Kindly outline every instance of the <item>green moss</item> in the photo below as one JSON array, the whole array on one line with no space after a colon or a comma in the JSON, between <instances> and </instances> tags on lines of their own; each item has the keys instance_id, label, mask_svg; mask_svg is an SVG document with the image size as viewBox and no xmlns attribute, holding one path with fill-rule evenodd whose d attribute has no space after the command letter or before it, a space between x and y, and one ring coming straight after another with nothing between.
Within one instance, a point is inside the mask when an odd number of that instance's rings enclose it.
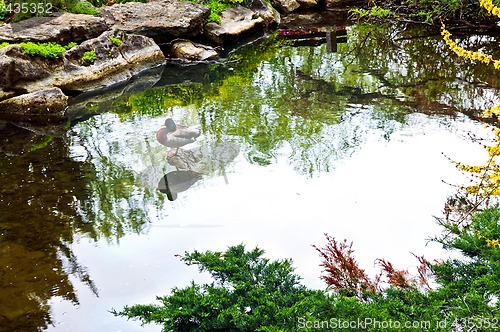
<instances>
[{"instance_id":1,"label":"green moss","mask_svg":"<svg viewBox=\"0 0 500 332\"><path fill-rule=\"evenodd\" d=\"M83 65L90 65L94 63L97 57L97 56L94 50L92 50L84 53L81 60Z\"/></svg>"},{"instance_id":2,"label":"green moss","mask_svg":"<svg viewBox=\"0 0 500 332\"><path fill-rule=\"evenodd\" d=\"M118 47L120 47L121 43L122 45L122 40L121 40L118 38L110 38L110 40L112 43Z\"/></svg>"},{"instance_id":3,"label":"green moss","mask_svg":"<svg viewBox=\"0 0 500 332\"><path fill-rule=\"evenodd\" d=\"M221 22L220 14L224 11L234 6L239 5L247 7L251 1L247 0L187 0L193 3L205 6L210 9L210 14L206 22L214 22L220 24Z\"/></svg>"},{"instance_id":4,"label":"green moss","mask_svg":"<svg viewBox=\"0 0 500 332\"><path fill-rule=\"evenodd\" d=\"M78 45L77 44L76 42L70 42L69 44L65 46L65 49L68 50Z\"/></svg>"},{"instance_id":5,"label":"green moss","mask_svg":"<svg viewBox=\"0 0 500 332\"><path fill-rule=\"evenodd\" d=\"M66 51L77 45L75 42L71 42L65 46L55 43L37 43L29 42L17 44L11 44L7 42L0 43L0 48L2 48L11 45L19 45L22 49L24 53L33 56L39 56L47 58L55 58Z\"/></svg>"},{"instance_id":6,"label":"green moss","mask_svg":"<svg viewBox=\"0 0 500 332\"><path fill-rule=\"evenodd\" d=\"M28 42L19 44L22 49L24 53L33 56L39 56L47 58L56 58L67 50L66 47L59 44L50 42L51 43L38 43Z\"/></svg>"},{"instance_id":7,"label":"green moss","mask_svg":"<svg viewBox=\"0 0 500 332\"><path fill-rule=\"evenodd\" d=\"M100 14L99 10L90 3L85 1L79 1L70 8L69 12L76 14L84 14L96 16L99 16Z\"/></svg>"}]
</instances>

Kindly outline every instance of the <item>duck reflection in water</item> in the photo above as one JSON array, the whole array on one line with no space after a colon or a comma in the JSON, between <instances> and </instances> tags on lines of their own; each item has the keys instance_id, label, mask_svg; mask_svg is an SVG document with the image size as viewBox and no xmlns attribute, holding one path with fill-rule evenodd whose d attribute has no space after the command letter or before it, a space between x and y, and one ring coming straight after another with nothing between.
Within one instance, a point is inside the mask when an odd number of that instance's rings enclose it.
<instances>
[{"instance_id":1,"label":"duck reflection in water","mask_svg":"<svg viewBox=\"0 0 500 332\"><path fill-rule=\"evenodd\" d=\"M177 193L185 191L202 178L201 174L196 172L190 171L178 171L172 171L164 175L160 180L157 187L160 192L165 193L170 201L174 201L177 197Z\"/></svg>"},{"instance_id":2,"label":"duck reflection in water","mask_svg":"<svg viewBox=\"0 0 500 332\"><path fill-rule=\"evenodd\" d=\"M177 155L179 148L186 145L194 142L201 134L201 130L198 128L177 124L170 118L166 118L164 126L157 131L156 136L158 142L165 146L176 149L176 150L168 155L173 156Z\"/></svg>"}]
</instances>

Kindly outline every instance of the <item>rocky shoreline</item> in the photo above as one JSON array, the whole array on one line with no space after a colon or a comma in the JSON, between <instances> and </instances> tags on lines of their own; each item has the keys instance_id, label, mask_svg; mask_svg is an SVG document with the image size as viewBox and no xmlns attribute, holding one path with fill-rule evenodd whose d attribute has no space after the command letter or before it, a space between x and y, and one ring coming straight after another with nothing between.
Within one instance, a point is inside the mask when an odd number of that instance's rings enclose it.
<instances>
[{"instance_id":1,"label":"rocky shoreline","mask_svg":"<svg viewBox=\"0 0 500 332\"><path fill-rule=\"evenodd\" d=\"M146 3L134 2L114 5L102 8L100 17L80 14L55 13L48 17L36 17L17 23L5 24L0 27L0 43L10 43L0 49L0 72L5 73L0 78L0 120L39 123L64 122L67 118L68 96L90 93L124 83L145 70L162 65L169 59L179 59L185 62L196 62L218 59L223 48L250 36L259 36L275 29L280 24L281 16L301 8L320 7L322 12L333 7L334 0L327 0L319 5L316 0L275 0L270 4L262 0L254 0L249 8L237 6L222 12L221 23L205 23L211 11L207 7L177 0L152 0ZM69 44L78 43L57 57L49 58L25 54L20 46L22 42ZM94 55L87 63L84 58L89 53Z\"/></svg>"}]
</instances>

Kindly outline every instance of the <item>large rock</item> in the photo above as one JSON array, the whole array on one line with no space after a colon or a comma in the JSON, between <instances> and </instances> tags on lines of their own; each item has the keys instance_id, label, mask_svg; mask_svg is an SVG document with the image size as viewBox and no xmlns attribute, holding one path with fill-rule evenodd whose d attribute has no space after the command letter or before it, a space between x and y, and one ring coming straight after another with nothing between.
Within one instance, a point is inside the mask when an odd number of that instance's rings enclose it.
<instances>
[{"instance_id":1,"label":"large rock","mask_svg":"<svg viewBox=\"0 0 500 332\"><path fill-rule=\"evenodd\" d=\"M218 44L222 44L240 39L258 31L262 31L262 29L265 25L264 19L250 9L240 6L235 6L221 13L221 23L219 24L211 22L205 25L205 35L214 42Z\"/></svg>"},{"instance_id":2,"label":"large rock","mask_svg":"<svg viewBox=\"0 0 500 332\"><path fill-rule=\"evenodd\" d=\"M117 101L127 101L131 95L148 90L153 88L157 82L161 79L165 66L158 66L146 70L135 76L125 84L116 85L103 89L84 92L72 98L66 112L66 117L73 122L77 122L95 115L107 112L114 107Z\"/></svg>"},{"instance_id":3,"label":"large rock","mask_svg":"<svg viewBox=\"0 0 500 332\"><path fill-rule=\"evenodd\" d=\"M53 59L47 59L39 57L34 57L24 54L20 46L16 45L12 45L0 49L0 71L3 75L0 75L0 100L11 97L13 93L17 94L25 92L32 92L36 90L28 91L24 86L25 83L46 78L57 68L63 66L63 60L59 58Z\"/></svg>"},{"instance_id":4,"label":"large rock","mask_svg":"<svg viewBox=\"0 0 500 332\"><path fill-rule=\"evenodd\" d=\"M281 17L278 11L271 5L267 1L261 0L253 0L252 4L250 8L253 11L260 17L264 20L265 25L269 28L274 28L279 25L281 21Z\"/></svg>"},{"instance_id":5,"label":"large rock","mask_svg":"<svg viewBox=\"0 0 500 332\"><path fill-rule=\"evenodd\" d=\"M99 36L109 28L104 19L88 15L65 13L55 13L49 17L36 17L15 23L7 24L0 27L0 42L8 42L15 43L28 41L39 42L56 42L60 44L65 45L71 42L79 42Z\"/></svg>"},{"instance_id":6,"label":"large rock","mask_svg":"<svg viewBox=\"0 0 500 332\"><path fill-rule=\"evenodd\" d=\"M0 91L7 93L11 91L26 92L30 93L49 87L58 87L65 91L79 91L94 90L125 81L145 69L162 63L165 59L162 52L152 39L142 36L125 34L123 31L105 31L101 36L84 42L64 53L62 58L50 59L29 56L23 53L19 46L8 46L6 50L0 49L0 70L6 73L0 80ZM84 64L82 61L83 53L93 51L97 54L94 64ZM118 46L111 42L111 38L121 39L121 45Z\"/></svg>"},{"instance_id":7,"label":"large rock","mask_svg":"<svg viewBox=\"0 0 500 332\"><path fill-rule=\"evenodd\" d=\"M121 31L107 31L97 38L85 42L71 49L64 54L64 70L59 73L62 75L53 75L48 80L54 85L59 86L63 89L81 91L100 89L129 79L133 76L146 69L163 63L165 58L162 52L152 39L143 36L128 34ZM90 65L86 65L82 63L82 58L85 53L93 50L96 54L96 59L94 63ZM121 40L121 44L119 47L111 42L109 38L117 38Z\"/></svg>"},{"instance_id":8,"label":"large rock","mask_svg":"<svg viewBox=\"0 0 500 332\"><path fill-rule=\"evenodd\" d=\"M271 3L278 11L282 13L287 14L296 10L301 6L299 2L296 0L272 0Z\"/></svg>"},{"instance_id":9,"label":"large rock","mask_svg":"<svg viewBox=\"0 0 500 332\"><path fill-rule=\"evenodd\" d=\"M208 46L196 43L189 40L181 39L183 40L177 40L173 42L170 49L173 56L176 58L192 61L200 61L214 59L219 56L218 52L213 48Z\"/></svg>"},{"instance_id":10,"label":"large rock","mask_svg":"<svg viewBox=\"0 0 500 332\"><path fill-rule=\"evenodd\" d=\"M0 118L7 120L39 122L61 122L64 118L68 99L59 88L52 88L38 91L11 98L7 100L0 102Z\"/></svg>"},{"instance_id":11,"label":"large rock","mask_svg":"<svg viewBox=\"0 0 500 332\"><path fill-rule=\"evenodd\" d=\"M196 36L202 33L204 23L211 11L206 7L188 2L181 2L177 0L162 0L147 3L133 2L106 7L102 11L102 16L109 25L113 25L117 29L125 31L129 33L141 35L153 38L158 43L166 43L178 38L187 38Z\"/></svg>"}]
</instances>

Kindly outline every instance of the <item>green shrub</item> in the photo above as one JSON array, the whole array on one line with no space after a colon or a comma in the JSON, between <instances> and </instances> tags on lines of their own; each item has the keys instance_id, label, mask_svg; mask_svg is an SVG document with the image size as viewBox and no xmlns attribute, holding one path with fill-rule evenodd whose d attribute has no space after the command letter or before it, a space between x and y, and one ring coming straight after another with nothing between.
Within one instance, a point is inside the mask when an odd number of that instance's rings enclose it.
<instances>
[{"instance_id":1,"label":"green shrub","mask_svg":"<svg viewBox=\"0 0 500 332\"><path fill-rule=\"evenodd\" d=\"M11 45L7 42L4 42L0 43L0 49L9 45Z\"/></svg>"},{"instance_id":2,"label":"green shrub","mask_svg":"<svg viewBox=\"0 0 500 332\"><path fill-rule=\"evenodd\" d=\"M97 57L97 56L94 50L92 50L84 53L81 60L83 65L90 65L94 63Z\"/></svg>"},{"instance_id":3,"label":"green shrub","mask_svg":"<svg viewBox=\"0 0 500 332\"><path fill-rule=\"evenodd\" d=\"M126 307L120 313L112 309L112 314L134 318L138 318L144 323L155 322L163 324L163 331L284 331L284 328L294 328L297 323L297 317L317 316L323 310L333 313L333 306L328 300L328 296L321 291L313 291L300 284L300 277L295 274L290 260L280 260L272 261L262 256L264 251L258 248L246 252L244 245L231 246L225 253L208 251L204 253L195 251L180 258L188 265L197 265L200 271L208 271L214 280L212 283L200 285L193 282L186 288L175 288L170 296L158 297L162 305L138 305Z\"/></svg>"},{"instance_id":4,"label":"green shrub","mask_svg":"<svg viewBox=\"0 0 500 332\"><path fill-rule=\"evenodd\" d=\"M4 2L0 2L0 20L5 20L5 19L7 16L7 11L3 3Z\"/></svg>"},{"instance_id":5,"label":"green shrub","mask_svg":"<svg viewBox=\"0 0 500 332\"><path fill-rule=\"evenodd\" d=\"M364 18L368 17L373 18L384 18L388 17L391 13L392 12L388 9L384 9L376 5L371 8L371 10L367 10L360 8L356 8L349 10L350 13L360 18Z\"/></svg>"},{"instance_id":6,"label":"green shrub","mask_svg":"<svg viewBox=\"0 0 500 332\"><path fill-rule=\"evenodd\" d=\"M205 6L210 9L210 14L206 22L213 22L221 24L220 14L224 11L234 6L239 5L246 7L251 3L251 0L187 0L193 3Z\"/></svg>"},{"instance_id":7,"label":"green shrub","mask_svg":"<svg viewBox=\"0 0 500 332\"><path fill-rule=\"evenodd\" d=\"M221 2L218 0L209 0L208 2L203 5L207 6L210 10L210 14L207 20L209 22L214 22L220 24L221 22L220 14L224 11L232 7L231 5Z\"/></svg>"},{"instance_id":8,"label":"green shrub","mask_svg":"<svg viewBox=\"0 0 500 332\"><path fill-rule=\"evenodd\" d=\"M122 45L122 40L121 40L118 38L110 38L111 43L112 43L118 47L120 47L121 43Z\"/></svg>"},{"instance_id":9,"label":"green shrub","mask_svg":"<svg viewBox=\"0 0 500 332\"><path fill-rule=\"evenodd\" d=\"M21 43L20 46L25 54L33 56L40 56L46 58L57 58L58 56L66 51L66 47L59 44L50 42L51 43L39 43L27 42L25 43Z\"/></svg>"},{"instance_id":10,"label":"green shrub","mask_svg":"<svg viewBox=\"0 0 500 332\"><path fill-rule=\"evenodd\" d=\"M100 15L100 13L98 9L94 7L91 3L82 1L79 1L70 8L69 12L76 14L84 14L96 16Z\"/></svg>"},{"instance_id":11,"label":"green shrub","mask_svg":"<svg viewBox=\"0 0 500 332\"><path fill-rule=\"evenodd\" d=\"M159 304L125 306L122 311L110 310L114 315L138 319L144 324L154 322L163 325L163 331L227 331L250 332L257 331L292 332L302 328L306 331L318 330L327 331L408 331L419 332L424 330L445 332L468 331L487 332L497 327L500 317L500 231L500 208L496 206L474 214L468 223L450 221L441 223L446 229L443 236L434 239L446 249L460 251L460 257L432 263L420 256L417 276L410 276L406 270L397 270L388 262L384 261L384 270L373 280L378 284L375 288L360 292L367 281L352 254L351 246L345 241L343 246L329 238L329 244L321 250L324 269L322 279L327 282L331 293L307 288L300 283L300 277L295 274L290 260L270 260L263 257L264 251L258 248L248 251L241 245L229 247L225 252L187 252L180 258L188 265L196 265L200 272L208 272L214 281L199 285L193 281L185 288L172 288L170 295L158 297ZM332 326L340 322L354 322L350 329ZM339 292L340 289L353 290L351 294ZM431 280L435 281L435 287L428 285ZM412 326L402 329L409 321ZM377 327L376 322L388 328ZM391 284L387 288L380 282Z\"/></svg>"}]
</instances>

